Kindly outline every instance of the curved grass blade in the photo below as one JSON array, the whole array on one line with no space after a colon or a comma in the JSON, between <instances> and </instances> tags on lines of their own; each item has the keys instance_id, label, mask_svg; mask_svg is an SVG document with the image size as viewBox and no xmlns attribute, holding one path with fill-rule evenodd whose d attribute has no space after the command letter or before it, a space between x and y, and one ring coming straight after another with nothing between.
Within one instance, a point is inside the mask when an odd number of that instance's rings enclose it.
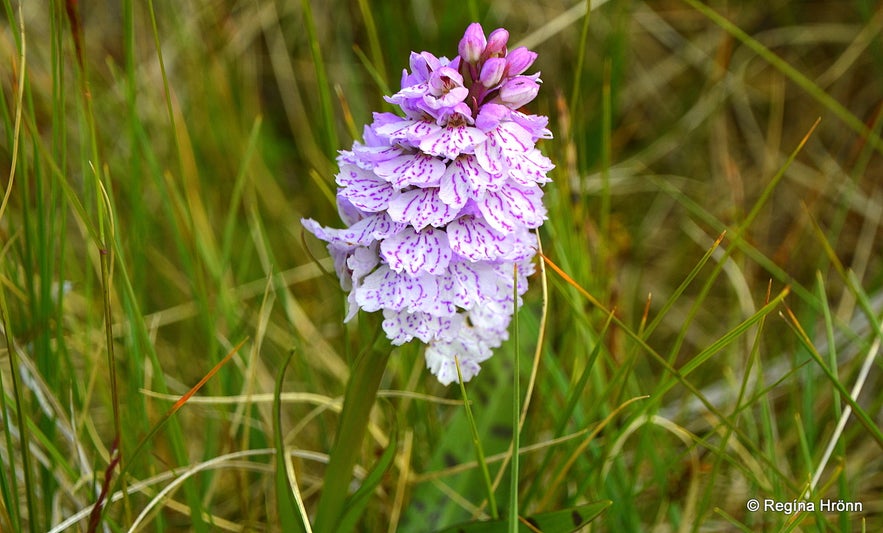
<instances>
[{"instance_id":1,"label":"curved grass blade","mask_svg":"<svg viewBox=\"0 0 883 533\"><path fill-rule=\"evenodd\" d=\"M289 531L295 533L307 533L311 531L308 519L303 511L303 506L298 495L296 481L290 477L286 464L286 453L284 443L284 438L281 428L281 392L285 373L295 352L291 351L279 371L276 381L273 402L273 418L274 444L276 452L275 479L277 506L277 512L279 516L279 524L283 531Z\"/></svg>"}]
</instances>

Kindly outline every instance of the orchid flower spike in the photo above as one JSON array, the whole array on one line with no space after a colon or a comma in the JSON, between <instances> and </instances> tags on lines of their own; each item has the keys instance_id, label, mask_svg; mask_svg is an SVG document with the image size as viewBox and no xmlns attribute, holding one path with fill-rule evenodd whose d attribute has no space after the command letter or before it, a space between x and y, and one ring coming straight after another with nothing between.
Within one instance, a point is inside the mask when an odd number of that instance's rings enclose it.
<instances>
[{"instance_id":1,"label":"orchid flower spike","mask_svg":"<svg viewBox=\"0 0 883 533\"><path fill-rule=\"evenodd\" d=\"M343 289L348 292L348 322L360 311L383 313L383 330L396 346L417 339L426 344L426 365L443 385L457 381L456 357L464 380L469 380L508 336L508 327L514 312L513 293L520 297L527 289L527 277L534 272L535 240L531 232L546 220L542 188L553 165L536 147L537 140L551 138L547 118L520 110L536 97L541 81L537 75L523 75L537 56L524 48L507 51L508 31L499 28L486 37L479 23L469 25L452 60L425 52L411 54L410 71L403 71L401 91L385 99L400 108L401 114L375 113L373 123L364 128L364 140L338 156L337 205L346 229L327 228L308 218L302 221L305 228L327 244Z\"/></svg>"}]
</instances>

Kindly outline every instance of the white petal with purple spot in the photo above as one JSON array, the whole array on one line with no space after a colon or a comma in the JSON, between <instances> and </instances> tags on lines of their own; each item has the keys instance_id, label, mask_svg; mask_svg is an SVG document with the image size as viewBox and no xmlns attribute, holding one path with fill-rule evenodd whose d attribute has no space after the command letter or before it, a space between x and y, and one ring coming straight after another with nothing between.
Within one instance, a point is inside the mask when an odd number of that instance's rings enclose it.
<instances>
[{"instance_id":1,"label":"white petal with purple spot","mask_svg":"<svg viewBox=\"0 0 883 533\"><path fill-rule=\"evenodd\" d=\"M343 188L340 193L354 206L369 212L379 212L386 208L395 191L390 184L373 173L353 165L343 165L337 176L337 183Z\"/></svg>"},{"instance_id":2,"label":"white petal with purple spot","mask_svg":"<svg viewBox=\"0 0 883 533\"><path fill-rule=\"evenodd\" d=\"M457 211L440 200L439 189L434 187L429 187L422 189L415 189L401 194L392 200L389 205L388 212L391 219L395 221L412 225L418 232L429 225L436 227L442 226L455 218Z\"/></svg>"},{"instance_id":3,"label":"white petal with purple spot","mask_svg":"<svg viewBox=\"0 0 883 533\"><path fill-rule=\"evenodd\" d=\"M451 248L456 253L472 262L481 261L491 261L499 259L511 252L513 248L513 244L507 236L497 231L481 218L477 218L470 215L466 215L455 220L448 224L446 230Z\"/></svg>"},{"instance_id":4,"label":"white petal with purple spot","mask_svg":"<svg viewBox=\"0 0 883 533\"><path fill-rule=\"evenodd\" d=\"M452 254L447 236L443 230L428 228L418 232L411 227L407 227L396 235L386 239L381 244L381 253L388 263L390 268L398 272L404 271L414 275L422 271L432 274L439 274L444 272L450 261Z\"/></svg>"},{"instance_id":5,"label":"white petal with purple spot","mask_svg":"<svg viewBox=\"0 0 883 533\"><path fill-rule=\"evenodd\" d=\"M412 185L423 186L431 186L438 185L440 180L446 169L444 163L436 158L425 154L406 154L378 163L374 170L375 174L389 182L398 190Z\"/></svg>"},{"instance_id":6,"label":"white petal with purple spot","mask_svg":"<svg viewBox=\"0 0 883 533\"><path fill-rule=\"evenodd\" d=\"M444 157L452 160L461 154L472 153L477 145L484 142L486 138L485 134L475 127L463 125L445 127L421 139L419 146L421 150L431 155Z\"/></svg>"}]
</instances>

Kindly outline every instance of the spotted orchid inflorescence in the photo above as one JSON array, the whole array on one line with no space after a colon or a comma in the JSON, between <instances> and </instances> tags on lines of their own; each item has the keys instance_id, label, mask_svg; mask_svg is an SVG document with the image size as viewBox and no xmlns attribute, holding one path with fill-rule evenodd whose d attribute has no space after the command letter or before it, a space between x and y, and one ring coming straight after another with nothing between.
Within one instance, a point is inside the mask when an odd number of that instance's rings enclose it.
<instances>
[{"instance_id":1,"label":"spotted orchid inflorescence","mask_svg":"<svg viewBox=\"0 0 883 533\"><path fill-rule=\"evenodd\" d=\"M374 113L374 123L364 128L364 141L339 154L337 204L346 229L325 228L309 218L302 221L305 228L327 243L343 288L349 292L347 322L361 309L368 312L383 311L383 329L393 344L400 345L416 338L427 344L425 356L428 368L445 385L457 380L456 357L464 380L468 380L480 371L479 367L508 336L508 327L514 311L514 293L519 297L527 290L527 276L533 273L536 241L530 230L539 227L546 217L541 186L549 180L545 174L555 166L534 146L538 140L551 138L547 118L518 110L537 96L540 74L524 75L537 55L523 47L507 51L508 31L499 28L486 37L479 23L469 25L452 61L426 52L410 54L410 72L403 71L400 91L385 100L399 107L404 114Z\"/></svg>"}]
</instances>

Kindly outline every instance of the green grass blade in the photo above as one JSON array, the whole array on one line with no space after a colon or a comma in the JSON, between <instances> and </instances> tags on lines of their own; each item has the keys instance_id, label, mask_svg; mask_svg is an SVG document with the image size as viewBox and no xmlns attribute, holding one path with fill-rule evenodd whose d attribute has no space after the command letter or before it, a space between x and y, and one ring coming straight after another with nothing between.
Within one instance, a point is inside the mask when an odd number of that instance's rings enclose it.
<instances>
[{"instance_id":1,"label":"green grass blade","mask_svg":"<svg viewBox=\"0 0 883 533\"><path fill-rule=\"evenodd\" d=\"M333 93L329 84L316 28L309 0L301 0L301 6L304 19L304 25L307 33L310 50L316 76L317 91L320 103L321 121L320 133L323 137L324 145L324 152L327 157L336 152L338 141L332 104L333 100Z\"/></svg>"},{"instance_id":2,"label":"green grass blade","mask_svg":"<svg viewBox=\"0 0 883 533\"><path fill-rule=\"evenodd\" d=\"M359 10L365 24L365 28L368 38L371 55L371 66L372 74L376 80L385 80L389 79L387 75L382 47L380 43L380 37L378 33L372 9L367 0L358 0ZM385 94L389 94L388 88L378 85L383 88Z\"/></svg>"},{"instance_id":3,"label":"green grass blade","mask_svg":"<svg viewBox=\"0 0 883 533\"><path fill-rule=\"evenodd\" d=\"M870 416L856 401L835 374L828 366L816 349L812 341L803 329L796 317L790 309L786 309L788 318L787 322L817 365L824 373L833 386L837 389L843 400L847 402L860 422L874 439L879 447L883 450L883 433Z\"/></svg>"},{"instance_id":4,"label":"green grass blade","mask_svg":"<svg viewBox=\"0 0 883 533\"><path fill-rule=\"evenodd\" d=\"M606 500L555 511L537 514L527 517L519 517L515 531L519 533L534 533L538 531L545 533L574 533L582 530L611 506L613 502ZM436 533L503 533L511 530L508 519L465 523L452 526L439 531Z\"/></svg>"},{"instance_id":5,"label":"green grass blade","mask_svg":"<svg viewBox=\"0 0 883 533\"><path fill-rule=\"evenodd\" d=\"M354 466L361 450L368 421L390 353L388 345L384 342L379 342L380 346L373 346L361 354L354 363L347 388L334 445L332 449L330 459L325 475L325 481L315 517L314 530L318 533L329 533L335 531L343 513Z\"/></svg>"},{"instance_id":6,"label":"green grass blade","mask_svg":"<svg viewBox=\"0 0 883 533\"><path fill-rule=\"evenodd\" d=\"M25 495L29 516L29 530L33 533L37 530L34 518L34 504L33 500L35 488L33 484L30 453L29 433L24 413L25 400L18 377L19 367L18 361L19 357L18 351L13 340L13 332L6 301L5 289L0 284L0 314L2 319L10 368L10 376L12 384L12 396L15 401L16 420L19 430L19 449L21 453ZM14 492L11 500L15 505L11 517L20 527L21 519L19 512L18 488L16 479L15 462L10 456L10 489ZM11 443L11 433L8 429L8 417L4 416L4 423L7 427L6 437L10 452L16 449ZM5 395L4 391L0 391L4 396L2 405L6 414Z\"/></svg>"},{"instance_id":7,"label":"green grass blade","mask_svg":"<svg viewBox=\"0 0 883 533\"><path fill-rule=\"evenodd\" d=\"M389 442L380 458L353 495L349 497L345 505L345 511L338 524L336 533L347 533L351 531L357 531L360 519L376 489L383 480L384 476L392 465L396 455L398 442L398 429L393 416L392 420L394 425L390 435Z\"/></svg>"},{"instance_id":8,"label":"green grass blade","mask_svg":"<svg viewBox=\"0 0 883 533\"><path fill-rule=\"evenodd\" d=\"M575 68L575 72L572 90L570 97L569 107L572 111L579 109L581 92L581 82L583 75L587 42L589 31L589 25L591 10L591 0L586 0L586 5L580 37Z\"/></svg>"}]
</instances>

